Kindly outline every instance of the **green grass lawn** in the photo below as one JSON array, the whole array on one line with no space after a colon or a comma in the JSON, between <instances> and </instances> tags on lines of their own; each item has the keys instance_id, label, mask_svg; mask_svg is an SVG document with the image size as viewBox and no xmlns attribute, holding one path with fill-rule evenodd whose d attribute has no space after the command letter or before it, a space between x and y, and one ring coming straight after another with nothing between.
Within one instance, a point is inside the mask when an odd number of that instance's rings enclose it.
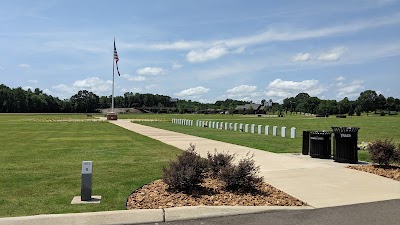
<instances>
[{"instance_id":1,"label":"green grass lawn","mask_svg":"<svg viewBox=\"0 0 400 225\"><path fill-rule=\"evenodd\" d=\"M55 122L59 119L86 119L87 115L31 115L27 114L15 115L8 115L0 114L0 217L57 213L115 210L124 209L126 199L132 191L145 184L161 177L162 167L179 154L181 150L105 122ZM93 160L93 195L102 195L101 204L89 205L70 205L72 198L80 195L81 169L81 162L85 160Z\"/></svg>"},{"instance_id":2,"label":"green grass lawn","mask_svg":"<svg viewBox=\"0 0 400 225\"><path fill-rule=\"evenodd\" d=\"M331 126L360 127L358 142L370 142L379 139L393 139L396 143L400 143L400 129L399 131L400 120L400 116L386 116L382 117L371 114L368 116L364 115L359 117L355 116L346 118L337 118L333 116L326 118L319 118L300 115L289 115L282 118L274 118L238 115L215 115L185 114L181 115L145 114L132 114L128 115L121 115L120 118L166 119L177 118L237 123L263 125L270 125L270 133L272 133L272 126L278 126L278 137L245 133L196 127L190 127L173 124L170 122L138 122L142 124L160 128L198 136L245 146L277 153L286 153L290 152L297 153L301 152L302 136L303 130L323 130L332 131ZM280 129L283 125L287 127L286 135L290 137L290 127L296 127L296 139L280 137ZM367 151L359 151L359 160L366 161L370 161L369 156Z\"/></svg>"}]
</instances>

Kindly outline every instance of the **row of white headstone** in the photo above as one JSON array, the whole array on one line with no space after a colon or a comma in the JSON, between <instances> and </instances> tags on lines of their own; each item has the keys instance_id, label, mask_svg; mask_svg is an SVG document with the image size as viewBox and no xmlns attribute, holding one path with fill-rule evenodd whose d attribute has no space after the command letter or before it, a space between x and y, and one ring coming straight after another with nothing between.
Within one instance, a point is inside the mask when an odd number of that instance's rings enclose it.
<instances>
[{"instance_id":1,"label":"row of white headstone","mask_svg":"<svg viewBox=\"0 0 400 225\"><path fill-rule=\"evenodd\" d=\"M176 124L189 126L193 126L193 120L181 119L172 119L172 123Z\"/></svg>"},{"instance_id":2,"label":"row of white headstone","mask_svg":"<svg viewBox=\"0 0 400 225\"><path fill-rule=\"evenodd\" d=\"M199 127L203 127L217 129L231 130L236 131L256 133L256 125L254 124L243 124L223 122L209 121L196 120L196 126ZM179 119L172 119L172 123L178 124L182 125L193 126L193 120ZM270 135L270 126L266 125L263 130L263 125L257 125L257 133L260 134ZM290 132L290 137L292 138L296 138L296 129L295 127L291 127ZM272 135L274 136L278 136L278 127L276 126L272 126ZM281 137L286 137L286 127L282 126L280 132L281 130Z\"/></svg>"}]
</instances>

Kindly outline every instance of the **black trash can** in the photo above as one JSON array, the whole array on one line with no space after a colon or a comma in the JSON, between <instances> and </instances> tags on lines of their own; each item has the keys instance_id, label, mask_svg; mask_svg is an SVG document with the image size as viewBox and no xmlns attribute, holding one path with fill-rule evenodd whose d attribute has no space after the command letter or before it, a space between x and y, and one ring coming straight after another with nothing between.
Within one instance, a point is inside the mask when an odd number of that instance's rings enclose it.
<instances>
[{"instance_id":1,"label":"black trash can","mask_svg":"<svg viewBox=\"0 0 400 225\"><path fill-rule=\"evenodd\" d=\"M358 130L361 128L353 127L332 127L334 133L334 137L333 146L334 151L333 155L335 162L346 163L358 163L358 153L357 149L358 135Z\"/></svg>"},{"instance_id":2,"label":"black trash can","mask_svg":"<svg viewBox=\"0 0 400 225\"><path fill-rule=\"evenodd\" d=\"M303 131L303 135L302 150L302 155L308 155L309 153L309 146L310 138L309 140L310 136L310 131Z\"/></svg>"},{"instance_id":3,"label":"black trash can","mask_svg":"<svg viewBox=\"0 0 400 225\"><path fill-rule=\"evenodd\" d=\"M320 158L327 159L331 158L331 136L332 132L326 131L314 131L310 132L310 156L314 158Z\"/></svg>"}]
</instances>

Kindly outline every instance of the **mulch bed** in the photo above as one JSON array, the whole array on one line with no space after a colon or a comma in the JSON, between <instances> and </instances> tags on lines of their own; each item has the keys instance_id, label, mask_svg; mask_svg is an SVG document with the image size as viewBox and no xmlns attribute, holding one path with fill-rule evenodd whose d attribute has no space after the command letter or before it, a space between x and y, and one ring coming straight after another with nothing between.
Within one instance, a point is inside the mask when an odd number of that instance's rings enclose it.
<instances>
[{"instance_id":1,"label":"mulch bed","mask_svg":"<svg viewBox=\"0 0 400 225\"><path fill-rule=\"evenodd\" d=\"M263 183L259 189L253 193L236 193L228 192L223 189L223 185L219 180L207 178L198 190L195 191L190 195L179 192L180 193L175 193L168 190L168 185L161 180L157 180L149 184L145 185L141 188L137 190L128 197L127 204L127 209L154 209L187 206L303 206L307 204L275 188L268 184Z\"/></svg>"},{"instance_id":2,"label":"mulch bed","mask_svg":"<svg viewBox=\"0 0 400 225\"><path fill-rule=\"evenodd\" d=\"M388 165L390 166L372 165L350 165L352 166L348 166L348 168L354 169L362 171L367 172L381 176L389 178L395 180L400 181L400 166Z\"/></svg>"}]
</instances>

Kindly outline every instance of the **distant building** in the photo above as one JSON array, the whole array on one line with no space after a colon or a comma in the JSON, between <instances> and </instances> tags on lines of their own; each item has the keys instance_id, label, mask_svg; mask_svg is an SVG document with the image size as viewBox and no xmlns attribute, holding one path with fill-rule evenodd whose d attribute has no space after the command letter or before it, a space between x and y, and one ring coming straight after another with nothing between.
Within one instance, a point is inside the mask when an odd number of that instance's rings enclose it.
<instances>
[{"instance_id":1,"label":"distant building","mask_svg":"<svg viewBox=\"0 0 400 225\"><path fill-rule=\"evenodd\" d=\"M249 103L251 104L239 105L235 108L235 112L238 112L242 110L247 113L251 114L258 113L263 110L264 105L263 107L261 104L259 104Z\"/></svg>"}]
</instances>

